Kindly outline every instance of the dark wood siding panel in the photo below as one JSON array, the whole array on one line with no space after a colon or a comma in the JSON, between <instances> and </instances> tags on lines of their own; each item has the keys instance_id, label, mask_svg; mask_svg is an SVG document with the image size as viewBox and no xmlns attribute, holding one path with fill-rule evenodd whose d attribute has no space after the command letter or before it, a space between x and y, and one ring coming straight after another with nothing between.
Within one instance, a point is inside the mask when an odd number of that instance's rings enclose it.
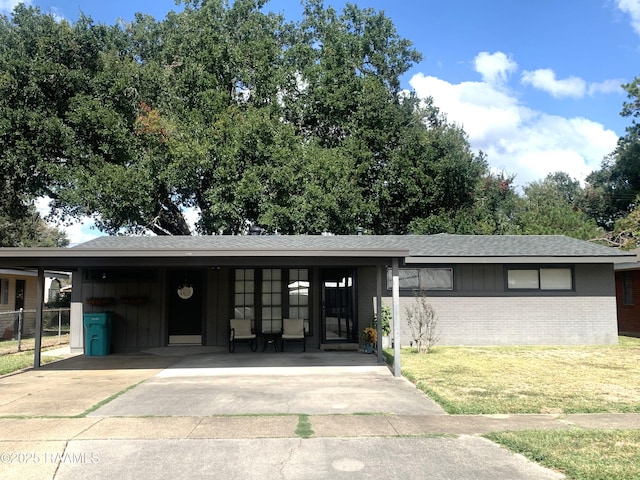
<instances>
[{"instance_id":1,"label":"dark wood siding panel","mask_svg":"<svg viewBox=\"0 0 640 480\"><path fill-rule=\"evenodd\" d=\"M491 292L495 293L504 291L503 274L503 270L502 265L488 264L465 264L455 266L454 270L456 273L457 291L470 293L475 292L482 292L484 293Z\"/></svg>"},{"instance_id":2,"label":"dark wood siding panel","mask_svg":"<svg viewBox=\"0 0 640 480\"><path fill-rule=\"evenodd\" d=\"M103 283L84 282L82 286L81 300L83 304L83 312L86 313L107 311L112 312L112 351L115 353L135 351L152 347L164 346L166 342L162 333L164 329L163 322L163 306L164 298L160 281L133 283ZM89 305L86 300L93 297L112 297L116 300L115 304L102 307ZM145 300L138 304L132 304L124 301L124 297L138 297Z\"/></svg>"},{"instance_id":3,"label":"dark wood siding panel","mask_svg":"<svg viewBox=\"0 0 640 480\"><path fill-rule=\"evenodd\" d=\"M372 324L374 316L374 301L376 294L376 281L377 275L375 267L368 267L357 269L357 284L358 300L357 311L358 319L357 323L358 329L358 334L363 328ZM367 295L361 294L365 292L371 293Z\"/></svg>"},{"instance_id":4,"label":"dark wood siding panel","mask_svg":"<svg viewBox=\"0 0 640 480\"><path fill-rule=\"evenodd\" d=\"M205 311L206 318L205 337L205 345L212 346L222 346L227 345L228 339L228 329L229 321L233 314L233 308L230 303L232 296L230 289L230 280L233 272L227 268L215 268L208 270L207 278L207 297Z\"/></svg>"},{"instance_id":5,"label":"dark wood siding panel","mask_svg":"<svg viewBox=\"0 0 640 480\"><path fill-rule=\"evenodd\" d=\"M577 264L575 267L575 290L577 294L589 296L615 295L614 278L614 273L613 264Z\"/></svg>"}]
</instances>

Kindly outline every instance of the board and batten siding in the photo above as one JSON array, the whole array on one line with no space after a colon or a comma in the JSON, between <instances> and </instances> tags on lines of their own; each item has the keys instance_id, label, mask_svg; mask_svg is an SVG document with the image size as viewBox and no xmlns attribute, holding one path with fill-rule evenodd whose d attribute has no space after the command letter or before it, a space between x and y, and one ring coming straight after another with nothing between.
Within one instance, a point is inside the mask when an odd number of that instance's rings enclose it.
<instances>
[{"instance_id":1,"label":"board and batten siding","mask_svg":"<svg viewBox=\"0 0 640 480\"><path fill-rule=\"evenodd\" d=\"M140 351L147 348L165 346L166 342L165 314L166 306L164 287L164 270L160 269L157 280L141 282L93 282L86 280L74 284L74 294L77 287L81 288L80 298L83 314L97 312L110 312L112 316L112 351L120 353ZM87 299L96 297L115 298L115 304L104 306L94 306L87 303ZM127 304L123 298L138 297L145 300L139 304ZM81 271L77 277L82 277Z\"/></svg>"}]
</instances>

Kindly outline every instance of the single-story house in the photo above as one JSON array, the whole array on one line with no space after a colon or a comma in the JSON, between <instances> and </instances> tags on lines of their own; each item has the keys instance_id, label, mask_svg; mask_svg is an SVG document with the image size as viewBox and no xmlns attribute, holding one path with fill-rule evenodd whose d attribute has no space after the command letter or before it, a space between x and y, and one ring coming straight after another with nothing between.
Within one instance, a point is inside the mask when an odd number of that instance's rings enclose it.
<instances>
[{"instance_id":1,"label":"single-story house","mask_svg":"<svg viewBox=\"0 0 640 480\"><path fill-rule=\"evenodd\" d=\"M637 257L639 250L632 251L634 256L623 263L619 263L615 265L615 277L618 323L618 328L620 333L636 335L640 335L640 262Z\"/></svg>"},{"instance_id":2,"label":"single-story house","mask_svg":"<svg viewBox=\"0 0 640 480\"><path fill-rule=\"evenodd\" d=\"M361 343L362 329L370 324L380 304L392 305L396 322L393 333L399 346L409 345L411 337L405 309L414 303L416 291L423 291L436 311L440 345L612 344L618 342L614 264L628 261L631 254L563 236L469 236L442 234L394 236L259 236L101 237L72 248L0 248L0 268L37 268L42 279L44 269L73 271L71 318L72 349L83 349L83 315L93 312L112 312L112 352L134 352L156 347L185 344L226 346L229 338L229 323L232 318L248 318L258 336L279 331L284 318L304 319L307 348L346 348Z\"/></svg>"}]
</instances>

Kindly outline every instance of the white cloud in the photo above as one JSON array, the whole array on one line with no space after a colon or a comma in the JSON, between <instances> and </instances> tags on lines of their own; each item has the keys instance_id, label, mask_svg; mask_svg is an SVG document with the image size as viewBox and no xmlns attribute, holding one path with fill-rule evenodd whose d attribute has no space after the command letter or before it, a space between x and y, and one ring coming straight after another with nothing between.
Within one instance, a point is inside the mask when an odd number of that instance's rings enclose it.
<instances>
[{"instance_id":1,"label":"white cloud","mask_svg":"<svg viewBox=\"0 0 640 480\"><path fill-rule=\"evenodd\" d=\"M105 235L96 228L94 220L88 217L84 217L81 219L67 222L63 225L56 222L46 222L51 226L65 231L71 247L97 237ZM35 200L35 205L42 218L46 218L50 211L50 206L51 199L48 197L40 197Z\"/></svg>"},{"instance_id":2,"label":"white cloud","mask_svg":"<svg viewBox=\"0 0 640 480\"><path fill-rule=\"evenodd\" d=\"M482 75L483 81L491 85L500 85L506 81L511 73L517 71L517 63L515 62L502 52L496 52L492 54L488 52L480 52L474 60L475 70Z\"/></svg>"},{"instance_id":3,"label":"white cloud","mask_svg":"<svg viewBox=\"0 0 640 480\"><path fill-rule=\"evenodd\" d=\"M621 11L628 14L631 18L631 23L636 33L640 34L640 0L616 0L616 4Z\"/></svg>"},{"instance_id":4,"label":"white cloud","mask_svg":"<svg viewBox=\"0 0 640 480\"><path fill-rule=\"evenodd\" d=\"M557 171L564 171L574 178L582 180L592 171L600 166L602 159L616 147L617 135L600 124L585 118L568 118L547 114L528 107L504 88L486 81L453 84L441 79L419 73L409 81L412 87L421 98L432 97L435 105L447 114L448 120L462 126L468 135L472 148L486 152L489 163L493 169L516 175L516 184L523 185ZM490 79L484 72L483 79Z\"/></svg>"},{"instance_id":5,"label":"white cloud","mask_svg":"<svg viewBox=\"0 0 640 480\"><path fill-rule=\"evenodd\" d=\"M589 95L593 95L597 93L623 93L622 85L628 82L622 79L612 79L599 82L591 83L588 88Z\"/></svg>"},{"instance_id":6,"label":"white cloud","mask_svg":"<svg viewBox=\"0 0 640 480\"><path fill-rule=\"evenodd\" d=\"M21 3L27 5L31 5L31 0L0 0L0 14L5 13L11 13L16 6Z\"/></svg>"},{"instance_id":7,"label":"white cloud","mask_svg":"<svg viewBox=\"0 0 640 480\"><path fill-rule=\"evenodd\" d=\"M586 82L580 78L572 76L565 79L557 80L554 70L548 69L539 69L534 71L524 71L522 75L522 83L531 85L550 94L555 98L568 97L572 97L579 98L584 96L587 90Z\"/></svg>"}]
</instances>

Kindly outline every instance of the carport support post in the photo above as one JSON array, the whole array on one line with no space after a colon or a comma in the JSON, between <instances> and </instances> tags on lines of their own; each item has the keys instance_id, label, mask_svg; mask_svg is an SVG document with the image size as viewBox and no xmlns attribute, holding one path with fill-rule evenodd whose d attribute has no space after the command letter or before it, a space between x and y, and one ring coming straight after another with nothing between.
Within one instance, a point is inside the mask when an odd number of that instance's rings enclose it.
<instances>
[{"instance_id":1,"label":"carport support post","mask_svg":"<svg viewBox=\"0 0 640 480\"><path fill-rule=\"evenodd\" d=\"M394 361L394 377L401 377L400 354L400 309L399 286L399 263L398 258L392 258L392 313L393 321Z\"/></svg>"},{"instance_id":2,"label":"carport support post","mask_svg":"<svg viewBox=\"0 0 640 480\"><path fill-rule=\"evenodd\" d=\"M36 293L36 307L35 330L34 364L34 368L37 369L41 367L41 341L42 333L43 313L44 291L44 285L45 281L44 276L44 269L40 266L38 269L38 275Z\"/></svg>"},{"instance_id":3,"label":"carport support post","mask_svg":"<svg viewBox=\"0 0 640 480\"><path fill-rule=\"evenodd\" d=\"M382 284L381 286L382 278L382 270L383 266L379 266L376 270L376 317L377 339L377 362L383 362L382 345Z\"/></svg>"}]
</instances>

